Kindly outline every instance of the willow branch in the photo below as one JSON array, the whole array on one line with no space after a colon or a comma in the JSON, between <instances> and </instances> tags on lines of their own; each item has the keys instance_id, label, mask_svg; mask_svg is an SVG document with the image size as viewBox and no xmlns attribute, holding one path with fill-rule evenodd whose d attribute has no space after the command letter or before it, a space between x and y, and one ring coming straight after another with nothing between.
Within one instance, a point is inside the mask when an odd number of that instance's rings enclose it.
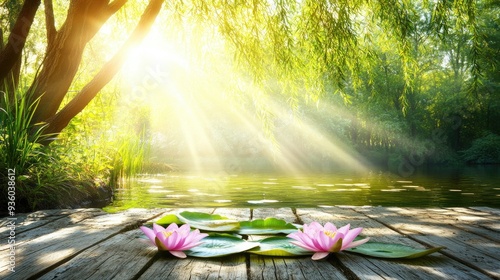
<instances>
[{"instance_id":1,"label":"willow branch","mask_svg":"<svg viewBox=\"0 0 500 280\"><path fill-rule=\"evenodd\" d=\"M67 126L71 119L83 110L87 105L98 93L116 74L121 68L130 49L142 41L147 34L160 11L164 0L151 0L146 8L133 32L118 52L107 62L90 82L62 109L52 117L47 120L48 126L44 133L49 134L58 133Z\"/></svg>"}]
</instances>

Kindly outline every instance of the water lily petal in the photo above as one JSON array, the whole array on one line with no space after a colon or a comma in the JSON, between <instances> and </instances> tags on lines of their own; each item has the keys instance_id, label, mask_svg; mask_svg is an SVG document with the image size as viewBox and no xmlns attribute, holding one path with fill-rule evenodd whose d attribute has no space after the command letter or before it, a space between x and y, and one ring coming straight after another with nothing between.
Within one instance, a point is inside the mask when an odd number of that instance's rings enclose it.
<instances>
[{"instance_id":1,"label":"water lily petal","mask_svg":"<svg viewBox=\"0 0 500 280\"><path fill-rule=\"evenodd\" d=\"M175 231L167 238L168 246L169 250L182 250L180 245L178 244L182 244L182 239L183 239L177 231Z\"/></svg>"},{"instance_id":2,"label":"water lily petal","mask_svg":"<svg viewBox=\"0 0 500 280\"><path fill-rule=\"evenodd\" d=\"M313 253L312 260L319 260L325 258L329 255L329 252L318 252L314 254Z\"/></svg>"},{"instance_id":3,"label":"water lily petal","mask_svg":"<svg viewBox=\"0 0 500 280\"><path fill-rule=\"evenodd\" d=\"M168 249L161 240L157 237L155 239L155 244L158 248L158 250L164 251L168 251Z\"/></svg>"},{"instance_id":4,"label":"water lily petal","mask_svg":"<svg viewBox=\"0 0 500 280\"><path fill-rule=\"evenodd\" d=\"M199 233L201 232L197 229L188 234L184 240L183 245L184 246L189 246L193 243L197 243L202 239L208 236L208 234L204 233Z\"/></svg>"},{"instance_id":5,"label":"water lily petal","mask_svg":"<svg viewBox=\"0 0 500 280\"><path fill-rule=\"evenodd\" d=\"M165 232L159 232L156 234L156 238L155 242L156 244L160 249L160 247L164 250L169 250L170 246L169 242L168 241L168 237L163 233ZM161 245L161 246L159 245L160 243Z\"/></svg>"},{"instance_id":6,"label":"water lily petal","mask_svg":"<svg viewBox=\"0 0 500 280\"><path fill-rule=\"evenodd\" d=\"M143 226L140 227L140 228L142 231L149 239L153 245L157 245L155 243L155 241L156 236L154 230L151 229L147 227Z\"/></svg>"},{"instance_id":7,"label":"water lily petal","mask_svg":"<svg viewBox=\"0 0 500 280\"><path fill-rule=\"evenodd\" d=\"M299 230L294 232L293 232L287 235L287 237L298 240L302 239L298 236L301 234L304 234Z\"/></svg>"},{"instance_id":8,"label":"water lily petal","mask_svg":"<svg viewBox=\"0 0 500 280\"><path fill-rule=\"evenodd\" d=\"M346 234L347 236L347 232L348 233L350 228L350 224L348 224L338 229L337 232L342 233L344 237Z\"/></svg>"},{"instance_id":9,"label":"water lily petal","mask_svg":"<svg viewBox=\"0 0 500 280\"><path fill-rule=\"evenodd\" d=\"M290 243L297 246L305 249L309 251L317 252L317 249L315 247L311 247L306 244L303 243L298 241L290 241Z\"/></svg>"},{"instance_id":10,"label":"water lily petal","mask_svg":"<svg viewBox=\"0 0 500 280\"><path fill-rule=\"evenodd\" d=\"M166 229L163 230L166 231L173 231L178 230L178 225L175 223L170 224Z\"/></svg>"},{"instance_id":11,"label":"water lily petal","mask_svg":"<svg viewBox=\"0 0 500 280\"><path fill-rule=\"evenodd\" d=\"M178 232L183 236L187 236L190 232L190 226L187 224L185 224L180 227L179 228L177 231Z\"/></svg>"},{"instance_id":12,"label":"water lily petal","mask_svg":"<svg viewBox=\"0 0 500 280\"><path fill-rule=\"evenodd\" d=\"M357 228L350 230L350 223L338 229L336 227L333 223L328 222L323 226L317 222L312 222L309 224L304 224L302 231L299 230L286 236L294 240L291 243L307 250L319 253L322 252L337 252L360 245L368 241L368 239L365 239L354 242L353 241L361 232L363 228ZM324 257L321 253L317 258Z\"/></svg>"},{"instance_id":13,"label":"water lily petal","mask_svg":"<svg viewBox=\"0 0 500 280\"><path fill-rule=\"evenodd\" d=\"M327 222L324 227L325 230L328 231L336 232L337 230L336 226L333 224L329 222Z\"/></svg>"},{"instance_id":14,"label":"water lily petal","mask_svg":"<svg viewBox=\"0 0 500 280\"><path fill-rule=\"evenodd\" d=\"M333 239L324 232L319 233L317 238L318 242L318 248L322 250L320 251L328 251L329 247L330 249L334 243Z\"/></svg>"},{"instance_id":15,"label":"water lily petal","mask_svg":"<svg viewBox=\"0 0 500 280\"><path fill-rule=\"evenodd\" d=\"M171 254L179 258L185 258L187 257L185 253L181 251L169 251Z\"/></svg>"},{"instance_id":16,"label":"water lily petal","mask_svg":"<svg viewBox=\"0 0 500 280\"><path fill-rule=\"evenodd\" d=\"M364 228L354 228L356 229L349 230L349 232L345 235L344 240L343 247L342 245L342 250L346 249L353 240L360 234L363 229Z\"/></svg>"},{"instance_id":17,"label":"water lily petal","mask_svg":"<svg viewBox=\"0 0 500 280\"><path fill-rule=\"evenodd\" d=\"M153 229L155 233L156 234L160 232L164 232L165 230L165 228L160 225L153 223Z\"/></svg>"},{"instance_id":18,"label":"water lily petal","mask_svg":"<svg viewBox=\"0 0 500 280\"><path fill-rule=\"evenodd\" d=\"M343 239L341 238L339 238L333 245L329 250L329 252L340 252L342 249L342 243ZM341 233L337 234L340 235L340 234Z\"/></svg>"},{"instance_id":19,"label":"water lily petal","mask_svg":"<svg viewBox=\"0 0 500 280\"><path fill-rule=\"evenodd\" d=\"M178 249L181 250L189 250L193 248L202 244L204 243L202 242L197 242L195 243L191 243L183 245L182 248Z\"/></svg>"},{"instance_id":20,"label":"water lily petal","mask_svg":"<svg viewBox=\"0 0 500 280\"><path fill-rule=\"evenodd\" d=\"M309 248L312 248L312 251L318 251L313 241L314 239L312 238L308 235L302 232L299 231L295 233L297 234L295 235L288 236L302 243Z\"/></svg>"},{"instance_id":21,"label":"water lily petal","mask_svg":"<svg viewBox=\"0 0 500 280\"><path fill-rule=\"evenodd\" d=\"M344 248L342 248L342 250L352 248L360 245L365 243L369 241L370 238L368 237L361 240L358 240L354 242L352 242L349 244Z\"/></svg>"},{"instance_id":22,"label":"water lily petal","mask_svg":"<svg viewBox=\"0 0 500 280\"><path fill-rule=\"evenodd\" d=\"M314 251L327 251L328 247L325 247L325 245L329 243L329 239L330 239L322 230L321 232L317 232L315 235L311 240L314 245L314 247L317 249Z\"/></svg>"},{"instance_id":23,"label":"water lily petal","mask_svg":"<svg viewBox=\"0 0 500 280\"><path fill-rule=\"evenodd\" d=\"M210 236L206 233L199 233L201 232L197 229L193 232L197 234L195 234L195 239L194 237L193 242L197 242L208 236Z\"/></svg>"},{"instance_id":24,"label":"water lily petal","mask_svg":"<svg viewBox=\"0 0 500 280\"><path fill-rule=\"evenodd\" d=\"M303 228L303 232L307 235L312 238L319 232L324 231L324 229L322 225L317 222L311 222L309 225L305 224L304 224Z\"/></svg>"},{"instance_id":25,"label":"water lily petal","mask_svg":"<svg viewBox=\"0 0 500 280\"><path fill-rule=\"evenodd\" d=\"M337 240L342 240L342 243L345 237L346 236L342 233L337 231L333 239L332 240L332 244L335 244L339 241Z\"/></svg>"}]
</instances>

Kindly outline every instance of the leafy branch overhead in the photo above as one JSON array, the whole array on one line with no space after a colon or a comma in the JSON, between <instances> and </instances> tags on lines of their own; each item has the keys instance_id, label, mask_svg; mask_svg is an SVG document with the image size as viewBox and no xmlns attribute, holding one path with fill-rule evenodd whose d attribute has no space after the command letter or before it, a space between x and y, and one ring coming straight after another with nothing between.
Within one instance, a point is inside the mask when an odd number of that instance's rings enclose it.
<instances>
[{"instance_id":1,"label":"leafy branch overhead","mask_svg":"<svg viewBox=\"0 0 500 280\"><path fill-rule=\"evenodd\" d=\"M374 34L385 34L388 44L396 47L403 70L404 88L399 93L403 110L411 106L411 93L415 86L419 66L416 62L419 42L415 40L424 33L444 39L460 30L466 36L471 53L470 67L471 71L470 85L473 90L481 84L481 64L483 55L488 54L488 46L480 31L478 20L479 6L485 3L474 1L368 1L364 0L344 1L306 1L284 0L226 1L212 0L171 1L151 0L142 6L134 30L125 35L127 39L115 53L110 55L93 77L84 81L84 85L76 89L77 94L70 94L70 88L79 82L78 72L82 65L85 51L89 49L89 43L111 18L121 20L120 13L140 4L125 0L103 1L70 0L65 6L57 1L26 0L22 5L13 1L4 1L0 7L2 14L1 34L8 34L6 44L2 41L0 55L0 91L12 92L22 84L30 98L39 102L32 119L32 124L46 123L44 134L60 133L111 80L122 66L129 50L135 45L141 42L163 10L167 21L163 21L161 28L167 30L175 28L175 22L198 22L222 35L242 67L250 72L256 82L264 87L271 87L274 80L280 83L283 94L288 95L293 107L301 97L316 99L327 92L340 91L347 102L350 96L343 90L347 82L357 85L361 84L360 73L366 69L365 65L374 63L381 58L373 51ZM43 7L45 41L43 48L37 47L30 57L24 50L33 28L40 28L40 24L33 24L39 7ZM29 67L34 73L33 78L22 77L20 69L23 54L28 58L38 57L37 64ZM104 44L116 43L110 40Z\"/></svg>"}]
</instances>

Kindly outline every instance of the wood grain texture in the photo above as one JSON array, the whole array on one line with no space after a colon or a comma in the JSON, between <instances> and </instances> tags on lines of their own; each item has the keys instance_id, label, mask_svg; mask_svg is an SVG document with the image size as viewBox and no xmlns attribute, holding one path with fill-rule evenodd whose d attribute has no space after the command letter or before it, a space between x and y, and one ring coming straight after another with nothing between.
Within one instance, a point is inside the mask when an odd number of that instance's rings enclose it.
<instances>
[{"instance_id":1,"label":"wood grain texture","mask_svg":"<svg viewBox=\"0 0 500 280\"><path fill-rule=\"evenodd\" d=\"M500 279L499 265L500 261L500 217L498 209L484 207L462 208L426 208L370 207L344 207L333 207L299 209L283 208L246 208L134 209L115 214L108 214L98 209L50 210L16 216L16 273L9 272L7 258L0 258L0 279L215 279ZM196 211L220 215L243 221L271 217L279 218L291 223L332 222L338 227L349 224L353 227L363 227L363 235L370 237L373 241L403 244L418 248L427 248L431 246L447 246L441 252L417 259L407 260L392 260L368 257L345 252L336 253L321 261L314 261L307 257L268 257L251 254L240 254L217 258L194 258L178 259L166 252L158 252L156 248L145 242L143 233L138 227L143 223L155 221L164 215L175 214L183 211ZM0 232L4 237L10 235L4 218ZM0 247L0 251L5 257L10 247L4 242ZM249 240L258 240L266 236L251 235L242 237Z\"/></svg>"}]
</instances>

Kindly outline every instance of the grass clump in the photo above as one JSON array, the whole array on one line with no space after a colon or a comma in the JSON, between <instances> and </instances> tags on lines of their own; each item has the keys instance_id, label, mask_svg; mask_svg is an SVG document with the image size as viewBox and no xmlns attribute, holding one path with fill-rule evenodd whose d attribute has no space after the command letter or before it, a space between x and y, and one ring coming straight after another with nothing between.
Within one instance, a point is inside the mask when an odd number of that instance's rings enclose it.
<instances>
[{"instance_id":1,"label":"grass clump","mask_svg":"<svg viewBox=\"0 0 500 280\"><path fill-rule=\"evenodd\" d=\"M15 191L15 213L27 212L40 209L53 208L69 208L77 206L91 206L86 204L111 196L111 190L106 187L109 174L110 165L106 163L107 156L90 152L83 147L80 142L62 141L55 141L49 146L41 145L42 137L51 137L43 134L44 124L31 124L33 113L37 106L37 101L30 103L26 94L9 94L2 92L0 106L0 183L1 187L0 200L2 205L7 205L9 181L14 173ZM7 207L0 210L0 215L6 215Z\"/></svg>"}]
</instances>

